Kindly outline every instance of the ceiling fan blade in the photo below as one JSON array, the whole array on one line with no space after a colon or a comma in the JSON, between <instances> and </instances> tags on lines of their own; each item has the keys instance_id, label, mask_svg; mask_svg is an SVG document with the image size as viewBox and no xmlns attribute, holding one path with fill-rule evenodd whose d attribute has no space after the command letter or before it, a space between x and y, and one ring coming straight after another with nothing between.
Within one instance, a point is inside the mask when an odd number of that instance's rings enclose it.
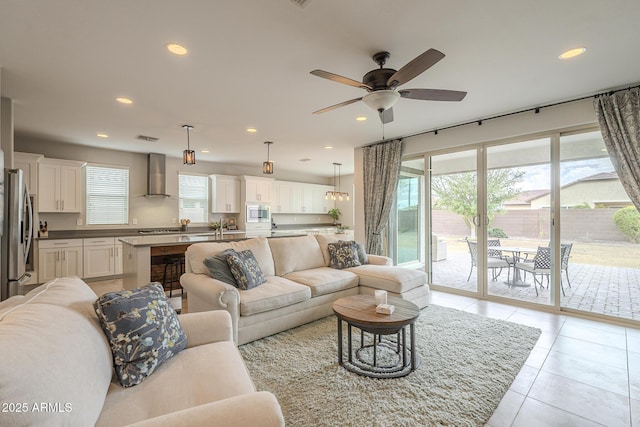
<instances>
[{"instance_id":1,"label":"ceiling fan blade","mask_svg":"<svg viewBox=\"0 0 640 427\"><path fill-rule=\"evenodd\" d=\"M321 70L314 70L310 72L313 75L327 79L344 84L365 89L370 90L373 89L365 84L361 82L345 77L332 73Z\"/></svg>"},{"instance_id":2,"label":"ceiling fan blade","mask_svg":"<svg viewBox=\"0 0 640 427\"><path fill-rule=\"evenodd\" d=\"M392 107L389 108L379 113L380 118L383 124L391 123L394 119L393 111Z\"/></svg>"},{"instance_id":3,"label":"ceiling fan blade","mask_svg":"<svg viewBox=\"0 0 640 427\"><path fill-rule=\"evenodd\" d=\"M387 87L394 88L407 82L425 71L434 65L443 58L445 57L445 54L435 49L429 49L408 63L393 74L387 81Z\"/></svg>"},{"instance_id":4,"label":"ceiling fan blade","mask_svg":"<svg viewBox=\"0 0 640 427\"><path fill-rule=\"evenodd\" d=\"M444 101L461 101L466 96L467 92L450 90L430 89L407 89L398 91L403 99L404 98L421 100Z\"/></svg>"},{"instance_id":5,"label":"ceiling fan blade","mask_svg":"<svg viewBox=\"0 0 640 427\"><path fill-rule=\"evenodd\" d=\"M362 100L362 97L358 98L357 98L342 102L343 103L336 104L313 112L313 114L318 114L333 110L334 109L354 103L358 101Z\"/></svg>"}]
</instances>

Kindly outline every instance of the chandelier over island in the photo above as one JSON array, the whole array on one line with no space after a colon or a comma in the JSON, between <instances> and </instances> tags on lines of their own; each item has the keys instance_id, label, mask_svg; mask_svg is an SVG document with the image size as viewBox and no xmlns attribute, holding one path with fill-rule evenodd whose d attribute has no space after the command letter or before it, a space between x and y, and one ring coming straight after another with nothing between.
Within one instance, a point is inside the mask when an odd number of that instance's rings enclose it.
<instances>
[{"instance_id":1,"label":"chandelier over island","mask_svg":"<svg viewBox=\"0 0 640 427\"><path fill-rule=\"evenodd\" d=\"M340 171L341 163L334 163L334 190L325 192L325 199L328 200L330 199L335 201L336 200L342 201L345 200L350 201L350 196L348 192L340 192L340 178L341 180ZM336 166L338 170L337 180L336 178ZM336 188L336 181L337 183L337 191Z\"/></svg>"}]
</instances>

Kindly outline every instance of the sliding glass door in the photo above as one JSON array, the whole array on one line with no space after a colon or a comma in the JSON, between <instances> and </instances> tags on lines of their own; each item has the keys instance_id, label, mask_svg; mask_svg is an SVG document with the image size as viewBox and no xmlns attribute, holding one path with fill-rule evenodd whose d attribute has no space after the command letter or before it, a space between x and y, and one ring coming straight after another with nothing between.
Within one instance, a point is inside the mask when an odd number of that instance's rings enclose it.
<instances>
[{"instance_id":1,"label":"sliding glass door","mask_svg":"<svg viewBox=\"0 0 640 427\"><path fill-rule=\"evenodd\" d=\"M424 246L422 239L425 224L424 215L424 158L402 161L395 206L392 217L395 226L390 228L394 231L389 239L392 244L392 256L397 265L415 268L424 268Z\"/></svg>"}]
</instances>

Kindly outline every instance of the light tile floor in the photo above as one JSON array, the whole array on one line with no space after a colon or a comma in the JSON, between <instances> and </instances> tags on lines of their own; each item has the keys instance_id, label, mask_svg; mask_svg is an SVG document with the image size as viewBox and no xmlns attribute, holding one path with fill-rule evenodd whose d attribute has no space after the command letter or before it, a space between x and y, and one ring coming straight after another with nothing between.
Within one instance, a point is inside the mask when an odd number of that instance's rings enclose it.
<instances>
[{"instance_id":1,"label":"light tile floor","mask_svg":"<svg viewBox=\"0 0 640 427\"><path fill-rule=\"evenodd\" d=\"M564 315L554 314L441 292L432 291L432 303L482 315L537 327L542 330L542 334L526 362L486 426L491 427L588 426L640 426L640 330ZM120 280L88 283L97 294L120 289L122 285ZM183 298L183 311L186 311L186 298Z\"/></svg>"},{"instance_id":2,"label":"light tile floor","mask_svg":"<svg viewBox=\"0 0 640 427\"><path fill-rule=\"evenodd\" d=\"M492 317L537 327L542 330L542 334L528 359L488 423L487 427L584 426L640 426L640 330L568 316L536 311L473 298L434 291L432 295L432 303Z\"/></svg>"}]
</instances>

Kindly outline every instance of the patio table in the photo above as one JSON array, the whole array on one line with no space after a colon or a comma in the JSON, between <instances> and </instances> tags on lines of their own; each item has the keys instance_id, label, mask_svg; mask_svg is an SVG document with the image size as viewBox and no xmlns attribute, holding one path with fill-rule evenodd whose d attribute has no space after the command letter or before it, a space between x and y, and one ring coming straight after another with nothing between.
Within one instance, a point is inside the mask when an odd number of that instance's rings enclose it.
<instances>
[{"instance_id":1,"label":"patio table","mask_svg":"<svg viewBox=\"0 0 640 427\"><path fill-rule=\"evenodd\" d=\"M524 253L529 254L529 253L533 254L537 253L537 249L524 247L510 246L493 246L488 249L499 251L511 252L514 258L513 268L514 272L512 277L513 278L504 282L506 284L510 286L525 287L531 286L531 284L522 280L520 274L520 270L515 268L515 260L520 259L521 254Z\"/></svg>"}]
</instances>

